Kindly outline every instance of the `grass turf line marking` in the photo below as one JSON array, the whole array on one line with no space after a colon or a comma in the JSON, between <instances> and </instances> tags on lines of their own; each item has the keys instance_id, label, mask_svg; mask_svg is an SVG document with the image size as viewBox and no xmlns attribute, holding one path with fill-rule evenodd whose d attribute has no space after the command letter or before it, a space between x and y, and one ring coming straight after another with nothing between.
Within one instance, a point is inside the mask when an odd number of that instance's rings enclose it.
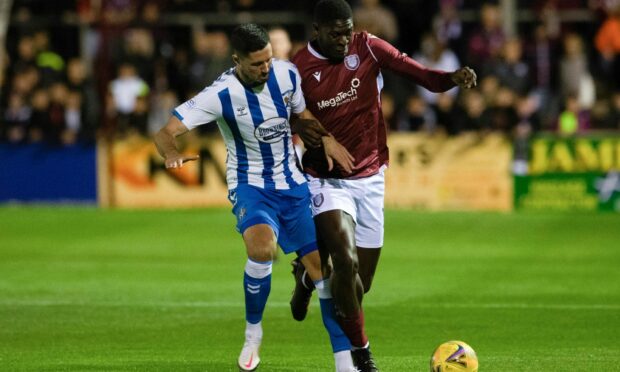
<instances>
[{"instance_id":1,"label":"grass turf line marking","mask_svg":"<svg viewBox=\"0 0 620 372\"><path fill-rule=\"evenodd\" d=\"M31 306L29 307L64 306L101 307L159 307L182 308L233 308L237 307L241 308L245 306L243 302L227 302L223 301L203 302L199 301L191 302L186 302L182 301L176 302L172 301L164 302L92 302L70 301L44 300L0 300L0 306ZM408 307L427 308L442 308L446 309L457 308L484 309L529 309L536 310L540 309L547 310L620 310L620 304L523 304L518 303L514 304L504 303L473 303L469 304L455 303L433 304L421 304L411 303ZM399 304L383 302L384 303L370 303L363 305L366 307L382 307L398 305ZM280 308L289 307L290 305L284 302L272 302L266 306Z\"/></svg>"}]
</instances>

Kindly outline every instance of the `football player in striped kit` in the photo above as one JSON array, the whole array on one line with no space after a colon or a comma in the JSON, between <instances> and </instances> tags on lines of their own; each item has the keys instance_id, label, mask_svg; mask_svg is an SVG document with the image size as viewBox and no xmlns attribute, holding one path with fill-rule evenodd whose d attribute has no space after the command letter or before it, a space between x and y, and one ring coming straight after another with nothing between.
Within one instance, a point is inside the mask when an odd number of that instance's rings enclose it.
<instances>
[{"instance_id":1,"label":"football player in striped kit","mask_svg":"<svg viewBox=\"0 0 620 372\"><path fill-rule=\"evenodd\" d=\"M305 176L299 168L292 142L290 120L300 127L314 119L305 108L305 102L300 88L301 80L297 69L292 63L272 58L272 51L267 32L261 27L251 23L236 27L231 36L234 66L196 96L176 108L166 126L155 135L155 142L159 153L164 157L166 168L179 168L187 161L196 160L198 156L184 155L179 152L175 138L198 126L215 121L225 141L227 150L227 179L230 201L237 220L237 229L242 235L248 256L243 281L245 296L246 320L245 341L238 359L239 370L254 371L260 363L259 350L263 334L261 321L270 290L272 263L277 244L287 253L295 252L308 269L308 273L318 291L324 325L329 333L337 372L355 372L350 351L351 345L335 320L329 280L323 276L316 242L315 229L310 209L310 195ZM328 162L332 165L334 160L342 167L350 170L354 159L334 138L324 133L316 145L322 146Z\"/></svg>"}]
</instances>

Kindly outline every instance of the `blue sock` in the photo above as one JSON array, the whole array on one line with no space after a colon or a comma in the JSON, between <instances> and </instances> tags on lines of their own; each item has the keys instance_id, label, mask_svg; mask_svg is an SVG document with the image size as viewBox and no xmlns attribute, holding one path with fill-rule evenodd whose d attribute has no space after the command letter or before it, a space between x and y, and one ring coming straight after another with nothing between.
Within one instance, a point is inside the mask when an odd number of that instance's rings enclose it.
<instances>
[{"instance_id":1,"label":"blue sock","mask_svg":"<svg viewBox=\"0 0 620 372\"><path fill-rule=\"evenodd\" d=\"M325 279L314 282L319 298L322 317L324 325L329 335L333 353L351 349L351 345L349 340L342 330L337 321L334 306L332 299L330 283L329 279Z\"/></svg>"},{"instance_id":2,"label":"blue sock","mask_svg":"<svg viewBox=\"0 0 620 372\"><path fill-rule=\"evenodd\" d=\"M245 267L244 280L244 287L246 311L246 321L252 324L256 324L261 321L267 300L270 292L271 284L272 261L262 262L258 262L248 259Z\"/></svg>"}]
</instances>

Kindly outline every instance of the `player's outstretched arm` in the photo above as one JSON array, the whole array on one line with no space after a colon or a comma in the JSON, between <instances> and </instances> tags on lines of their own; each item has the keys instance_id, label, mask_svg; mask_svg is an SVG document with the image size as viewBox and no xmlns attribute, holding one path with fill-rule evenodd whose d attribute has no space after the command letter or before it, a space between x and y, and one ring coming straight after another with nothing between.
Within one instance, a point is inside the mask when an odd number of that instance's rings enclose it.
<instances>
[{"instance_id":1,"label":"player's outstretched arm","mask_svg":"<svg viewBox=\"0 0 620 372\"><path fill-rule=\"evenodd\" d=\"M452 81L461 88L469 89L477 85L477 76L474 70L467 66L465 66L451 73L450 76Z\"/></svg>"},{"instance_id":2,"label":"player's outstretched arm","mask_svg":"<svg viewBox=\"0 0 620 372\"><path fill-rule=\"evenodd\" d=\"M184 162L196 160L200 157L198 155L186 156L180 154L177 147L175 138L179 135L186 133L188 130L179 119L174 116L172 116L166 125L158 132L154 135L154 141L157 149L160 154L165 160L165 164L166 168L181 168Z\"/></svg>"},{"instance_id":3,"label":"player's outstretched arm","mask_svg":"<svg viewBox=\"0 0 620 372\"><path fill-rule=\"evenodd\" d=\"M322 144L322 137L330 134L327 131L316 119L310 112L310 111L306 109L299 114L291 114L291 127L294 133L298 133L307 148L319 148Z\"/></svg>"},{"instance_id":4,"label":"player's outstretched arm","mask_svg":"<svg viewBox=\"0 0 620 372\"><path fill-rule=\"evenodd\" d=\"M340 165L345 172L350 173L352 172L354 165L354 158L343 145L341 145L330 133L328 136L323 136L322 141L326 158L328 163L328 169L330 172L333 168L333 164L334 160Z\"/></svg>"}]
</instances>

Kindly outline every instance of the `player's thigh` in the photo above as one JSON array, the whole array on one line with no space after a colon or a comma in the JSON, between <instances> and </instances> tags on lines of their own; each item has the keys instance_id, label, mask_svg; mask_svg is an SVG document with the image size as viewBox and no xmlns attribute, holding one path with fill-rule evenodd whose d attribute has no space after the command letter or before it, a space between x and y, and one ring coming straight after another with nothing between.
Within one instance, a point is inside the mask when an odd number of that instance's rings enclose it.
<instances>
[{"instance_id":1,"label":"player's thigh","mask_svg":"<svg viewBox=\"0 0 620 372\"><path fill-rule=\"evenodd\" d=\"M343 211L352 217L353 221L356 219L356 206L351 191L346 187L346 183L338 179L320 179L311 176L308 184L312 199L311 210L314 217L329 211L338 210Z\"/></svg>"},{"instance_id":2,"label":"player's thigh","mask_svg":"<svg viewBox=\"0 0 620 372\"><path fill-rule=\"evenodd\" d=\"M357 213L355 235L355 240L358 247L371 249L376 248L382 248L384 239L384 204L385 184L383 171L365 179L349 181L356 183L355 198Z\"/></svg>"},{"instance_id":3,"label":"player's thigh","mask_svg":"<svg viewBox=\"0 0 620 372\"><path fill-rule=\"evenodd\" d=\"M275 250L275 243L279 234L280 228L278 218L277 206L265 195L264 190L248 185L239 185L237 188L229 191L229 199L233 205L232 212L236 217L237 221L236 228L242 235L250 256L257 254L262 255L266 250Z\"/></svg>"},{"instance_id":4,"label":"player's thigh","mask_svg":"<svg viewBox=\"0 0 620 372\"><path fill-rule=\"evenodd\" d=\"M278 237L278 242L280 246L285 253L297 252L298 256L302 257L309 253L317 250L316 233L314 221L310 209L310 195L307 185L304 184L294 189L278 194L278 219L280 227L280 233Z\"/></svg>"},{"instance_id":5,"label":"player's thigh","mask_svg":"<svg viewBox=\"0 0 620 372\"><path fill-rule=\"evenodd\" d=\"M312 196L312 211L317 227L317 236L322 255L326 250L331 255L354 255L355 240L354 239L356 208L351 191L346 187L346 183L342 180L336 179L321 179L310 177L309 185Z\"/></svg>"}]
</instances>

